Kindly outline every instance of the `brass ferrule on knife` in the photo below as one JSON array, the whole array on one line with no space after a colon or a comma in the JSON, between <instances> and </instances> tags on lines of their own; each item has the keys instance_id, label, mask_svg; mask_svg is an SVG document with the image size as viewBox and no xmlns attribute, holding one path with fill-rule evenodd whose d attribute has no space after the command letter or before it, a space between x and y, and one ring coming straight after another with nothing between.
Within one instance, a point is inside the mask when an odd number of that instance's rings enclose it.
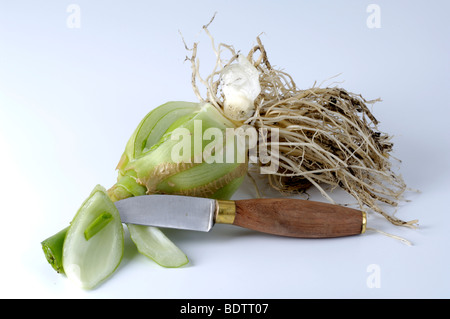
<instances>
[{"instance_id":1,"label":"brass ferrule on knife","mask_svg":"<svg viewBox=\"0 0 450 319\"><path fill-rule=\"evenodd\" d=\"M362 225L361 234L364 234L366 230L367 224L367 215L365 211L362 211Z\"/></svg>"},{"instance_id":2,"label":"brass ferrule on knife","mask_svg":"<svg viewBox=\"0 0 450 319\"><path fill-rule=\"evenodd\" d=\"M216 223L225 224L233 224L235 219L236 213L236 205L234 201L232 200L216 200L215 221Z\"/></svg>"}]
</instances>

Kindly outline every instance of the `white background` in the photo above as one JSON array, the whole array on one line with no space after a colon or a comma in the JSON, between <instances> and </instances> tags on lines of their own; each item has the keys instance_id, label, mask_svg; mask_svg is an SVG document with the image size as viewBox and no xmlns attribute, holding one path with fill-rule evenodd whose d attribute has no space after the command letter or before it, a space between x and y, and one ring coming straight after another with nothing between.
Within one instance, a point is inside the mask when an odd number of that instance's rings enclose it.
<instances>
[{"instance_id":1,"label":"white background","mask_svg":"<svg viewBox=\"0 0 450 319\"><path fill-rule=\"evenodd\" d=\"M0 1L0 208L2 224L0 235L0 297L5 298L420 298L450 298L450 223L448 201L450 196L449 137L450 130L449 91L450 87L448 1L375 1L381 10L381 28L369 28L367 24L369 1L101 1ZM381 123L380 130L394 135L394 156L402 160L399 170L410 187L420 189L421 193L407 193L411 202L402 204L396 216L405 219L419 219L420 229L414 230L392 226L382 218L371 216L369 226L406 238L413 243L411 247L375 232L356 237L319 240L290 239L260 234L230 226L219 225L210 233L170 231L166 232L190 257L190 264L180 269L164 269L139 254L127 237L124 258L115 275L94 291L82 291L47 265L40 246L41 241L67 225L82 202L97 183L110 187L116 179L115 167L127 140L142 117L154 107L171 100L197 101L190 84L190 64L184 61L186 54L179 30L188 44L199 41L204 75L212 58L209 40L200 30L217 10L217 16L210 29L217 42L227 43L246 53L255 43L255 39L260 33L272 64L289 72L300 87L305 88L339 74L340 85L369 99L382 98L382 102L374 104L373 111ZM73 2L81 9L80 28L69 28L67 8ZM246 183L234 198L253 198L254 190ZM379 287L370 287L372 268L379 270Z\"/></svg>"}]
</instances>

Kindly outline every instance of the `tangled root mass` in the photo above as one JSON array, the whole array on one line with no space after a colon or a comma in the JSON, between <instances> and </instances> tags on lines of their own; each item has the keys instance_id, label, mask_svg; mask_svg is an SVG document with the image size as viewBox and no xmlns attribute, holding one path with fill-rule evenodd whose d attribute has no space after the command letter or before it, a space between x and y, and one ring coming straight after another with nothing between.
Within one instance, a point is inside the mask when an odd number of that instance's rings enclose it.
<instances>
[{"instance_id":1,"label":"tangled root mass","mask_svg":"<svg viewBox=\"0 0 450 319\"><path fill-rule=\"evenodd\" d=\"M377 128L378 122L367 106L379 100L366 101L361 95L354 94L338 87L299 89L290 75L283 71L274 69L269 62L266 50L257 36L257 43L248 53L247 58L260 73L261 92L255 101L255 113L242 124L252 125L256 128L279 129L279 141L270 141L270 134L267 141L269 154L272 143L277 143L279 170L267 176L269 184L274 188L284 193L302 192L312 186L316 187L328 201L335 203L326 189L341 188L354 197L362 210L379 213L395 225L415 227L417 220L406 222L388 213L386 207L396 207L402 199L403 194L407 188L403 178L393 171L390 154L393 148L391 137ZM221 43L216 47L206 25L203 29L211 39L217 62L212 72L204 79L200 76L196 42L191 50L192 76L193 89L199 100L211 103L223 112L224 98L221 88L220 74L223 69L237 60L238 55L232 46ZM206 87L206 98L201 97L198 81ZM226 60L222 57L224 51L229 53L231 57ZM258 163L262 166L267 164Z\"/></svg>"}]
</instances>

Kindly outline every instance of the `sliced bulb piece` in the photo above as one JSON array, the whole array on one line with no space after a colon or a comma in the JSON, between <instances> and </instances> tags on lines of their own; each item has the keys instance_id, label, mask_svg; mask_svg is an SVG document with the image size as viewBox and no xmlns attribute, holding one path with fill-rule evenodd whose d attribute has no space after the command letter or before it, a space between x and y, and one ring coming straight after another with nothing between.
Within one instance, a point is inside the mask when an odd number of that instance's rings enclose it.
<instances>
[{"instance_id":1,"label":"sliced bulb piece","mask_svg":"<svg viewBox=\"0 0 450 319\"><path fill-rule=\"evenodd\" d=\"M66 276L83 288L88 289L92 289L113 273L120 263L123 256L124 244L123 228L118 211L114 204L108 196L105 189L101 186L97 185L78 211L70 226L65 239L63 249L63 266Z\"/></svg>"},{"instance_id":2,"label":"sliced bulb piece","mask_svg":"<svg viewBox=\"0 0 450 319\"><path fill-rule=\"evenodd\" d=\"M188 263L188 257L158 228L150 226L127 224L128 229L130 233L131 238L136 245L137 248L140 253L150 258L163 267L172 268L180 267Z\"/></svg>"}]
</instances>

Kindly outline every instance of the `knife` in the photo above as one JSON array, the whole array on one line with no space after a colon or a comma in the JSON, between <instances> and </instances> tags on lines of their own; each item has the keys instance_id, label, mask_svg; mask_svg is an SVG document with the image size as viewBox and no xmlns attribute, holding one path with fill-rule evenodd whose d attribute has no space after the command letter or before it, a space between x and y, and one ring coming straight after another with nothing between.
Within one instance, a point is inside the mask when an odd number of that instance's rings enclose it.
<instances>
[{"instance_id":1,"label":"knife","mask_svg":"<svg viewBox=\"0 0 450 319\"><path fill-rule=\"evenodd\" d=\"M303 238L325 238L346 236L364 233L366 229L366 213L362 211L337 205L306 200L287 198L275 198L232 200L219 200L196 197L173 195L143 195L120 200L115 203L123 223L200 231L210 231L216 223L233 225L275 235Z\"/></svg>"}]
</instances>

